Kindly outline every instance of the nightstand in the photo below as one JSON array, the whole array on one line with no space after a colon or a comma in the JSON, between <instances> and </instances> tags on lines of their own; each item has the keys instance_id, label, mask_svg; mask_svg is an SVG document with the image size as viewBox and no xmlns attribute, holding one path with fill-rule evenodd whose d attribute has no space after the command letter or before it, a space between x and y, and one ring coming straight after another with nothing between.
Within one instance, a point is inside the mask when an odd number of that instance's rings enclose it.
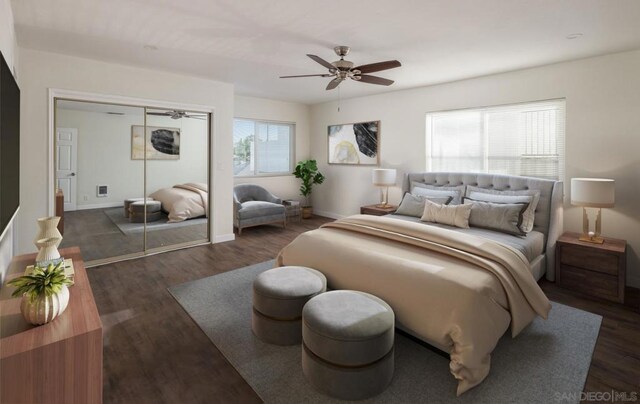
<instances>
[{"instance_id":1,"label":"nightstand","mask_svg":"<svg viewBox=\"0 0 640 404\"><path fill-rule=\"evenodd\" d=\"M377 216L382 216L393 213L397 210L398 206L392 205L387 206L389 207L379 207L376 205L369 205L367 206L363 206L359 209L361 214L365 214Z\"/></svg>"},{"instance_id":2,"label":"nightstand","mask_svg":"<svg viewBox=\"0 0 640 404\"><path fill-rule=\"evenodd\" d=\"M624 303L624 298L626 267L626 240L606 238L603 244L596 244L577 240L581 236L577 233L566 232L558 239L556 247L556 280L559 286L570 289L595 297L620 303Z\"/></svg>"}]
</instances>

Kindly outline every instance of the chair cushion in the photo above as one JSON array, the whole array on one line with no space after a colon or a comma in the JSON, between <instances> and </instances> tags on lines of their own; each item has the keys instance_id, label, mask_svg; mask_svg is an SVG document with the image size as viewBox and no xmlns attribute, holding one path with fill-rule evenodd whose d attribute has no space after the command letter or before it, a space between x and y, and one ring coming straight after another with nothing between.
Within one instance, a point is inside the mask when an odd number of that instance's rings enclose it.
<instances>
[{"instance_id":1,"label":"chair cushion","mask_svg":"<svg viewBox=\"0 0 640 404\"><path fill-rule=\"evenodd\" d=\"M280 214L284 215L285 209L283 205L269 202L259 201L248 201L241 204L241 208L239 209L238 214L240 219L247 219L257 217L275 215Z\"/></svg>"},{"instance_id":2,"label":"chair cushion","mask_svg":"<svg viewBox=\"0 0 640 404\"><path fill-rule=\"evenodd\" d=\"M363 366L374 362L387 355L392 348L394 339L394 323L395 319L393 311L387 303L373 295L363 292L344 290L338 290L321 294L311 299L305 306L303 310L303 340L306 346L316 355L322 359L333 364L343 366Z\"/></svg>"},{"instance_id":3,"label":"chair cushion","mask_svg":"<svg viewBox=\"0 0 640 404\"><path fill-rule=\"evenodd\" d=\"M325 276L315 269L295 266L286 266L265 271L257 276L253 284L253 307L259 312L274 319L290 320L300 318L302 314L302 310L307 301L317 294L325 292L327 282Z\"/></svg>"}]
</instances>

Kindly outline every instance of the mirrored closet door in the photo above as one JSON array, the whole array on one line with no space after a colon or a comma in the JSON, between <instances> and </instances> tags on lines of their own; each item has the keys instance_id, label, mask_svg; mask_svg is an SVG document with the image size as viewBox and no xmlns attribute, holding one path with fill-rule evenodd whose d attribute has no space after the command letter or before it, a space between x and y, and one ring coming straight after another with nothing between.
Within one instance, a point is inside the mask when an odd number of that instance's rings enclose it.
<instances>
[{"instance_id":1,"label":"mirrored closet door","mask_svg":"<svg viewBox=\"0 0 640 404\"><path fill-rule=\"evenodd\" d=\"M60 247L79 246L88 266L209 242L209 140L210 114L196 111L173 110L62 99L55 99L55 155L56 211L63 216L63 241Z\"/></svg>"}]
</instances>

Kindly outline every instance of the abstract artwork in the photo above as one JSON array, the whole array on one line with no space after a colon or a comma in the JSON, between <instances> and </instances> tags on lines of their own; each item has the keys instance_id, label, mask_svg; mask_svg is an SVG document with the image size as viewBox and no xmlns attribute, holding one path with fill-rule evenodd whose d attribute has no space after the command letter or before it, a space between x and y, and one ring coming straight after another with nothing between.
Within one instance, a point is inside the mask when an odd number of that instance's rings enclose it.
<instances>
[{"instance_id":1,"label":"abstract artwork","mask_svg":"<svg viewBox=\"0 0 640 404\"><path fill-rule=\"evenodd\" d=\"M328 164L361 165L378 165L379 161L378 154L378 148L380 132L380 121L372 121L359 123L339 125L332 125L328 127Z\"/></svg>"},{"instance_id":2,"label":"abstract artwork","mask_svg":"<svg viewBox=\"0 0 640 404\"><path fill-rule=\"evenodd\" d=\"M146 126L146 137L144 134L144 126L140 125L132 125L132 153L131 158L134 160L143 160L145 156L145 141L146 143L146 160L178 160L180 157L180 128L174 128Z\"/></svg>"}]
</instances>

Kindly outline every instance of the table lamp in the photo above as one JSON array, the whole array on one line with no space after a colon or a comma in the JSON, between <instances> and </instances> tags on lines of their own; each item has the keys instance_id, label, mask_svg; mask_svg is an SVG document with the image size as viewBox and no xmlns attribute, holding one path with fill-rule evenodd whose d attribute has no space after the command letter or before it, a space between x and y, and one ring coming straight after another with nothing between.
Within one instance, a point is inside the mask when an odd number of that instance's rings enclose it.
<instances>
[{"instance_id":1,"label":"table lamp","mask_svg":"<svg viewBox=\"0 0 640 404\"><path fill-rule=\"evenodd\" d=\"M396 169L374 169L372 177L373 185L375 186L384 187L383 199L381 204L375 205L378 207L385 208L390 206L388 203L388 190L389 186L395 185L396 181Z\"/></svg>"},{"instance_id":2,"label":"table lamp","mask_svg":"<svg viewBox=\"0 0 640 404\"><path fill-rule=\"evenodd\" d=\"M601 208L609 208L614 206L615 202L615 180L611 179L589 178L571 178L571 204L583 207L583 233L578 240L601 244L605 241L601 235ZM587 214L586 208L597 208L598 210L595 227L595 232L589 232L589 220Z\"/></svg>"}]
</instances>

